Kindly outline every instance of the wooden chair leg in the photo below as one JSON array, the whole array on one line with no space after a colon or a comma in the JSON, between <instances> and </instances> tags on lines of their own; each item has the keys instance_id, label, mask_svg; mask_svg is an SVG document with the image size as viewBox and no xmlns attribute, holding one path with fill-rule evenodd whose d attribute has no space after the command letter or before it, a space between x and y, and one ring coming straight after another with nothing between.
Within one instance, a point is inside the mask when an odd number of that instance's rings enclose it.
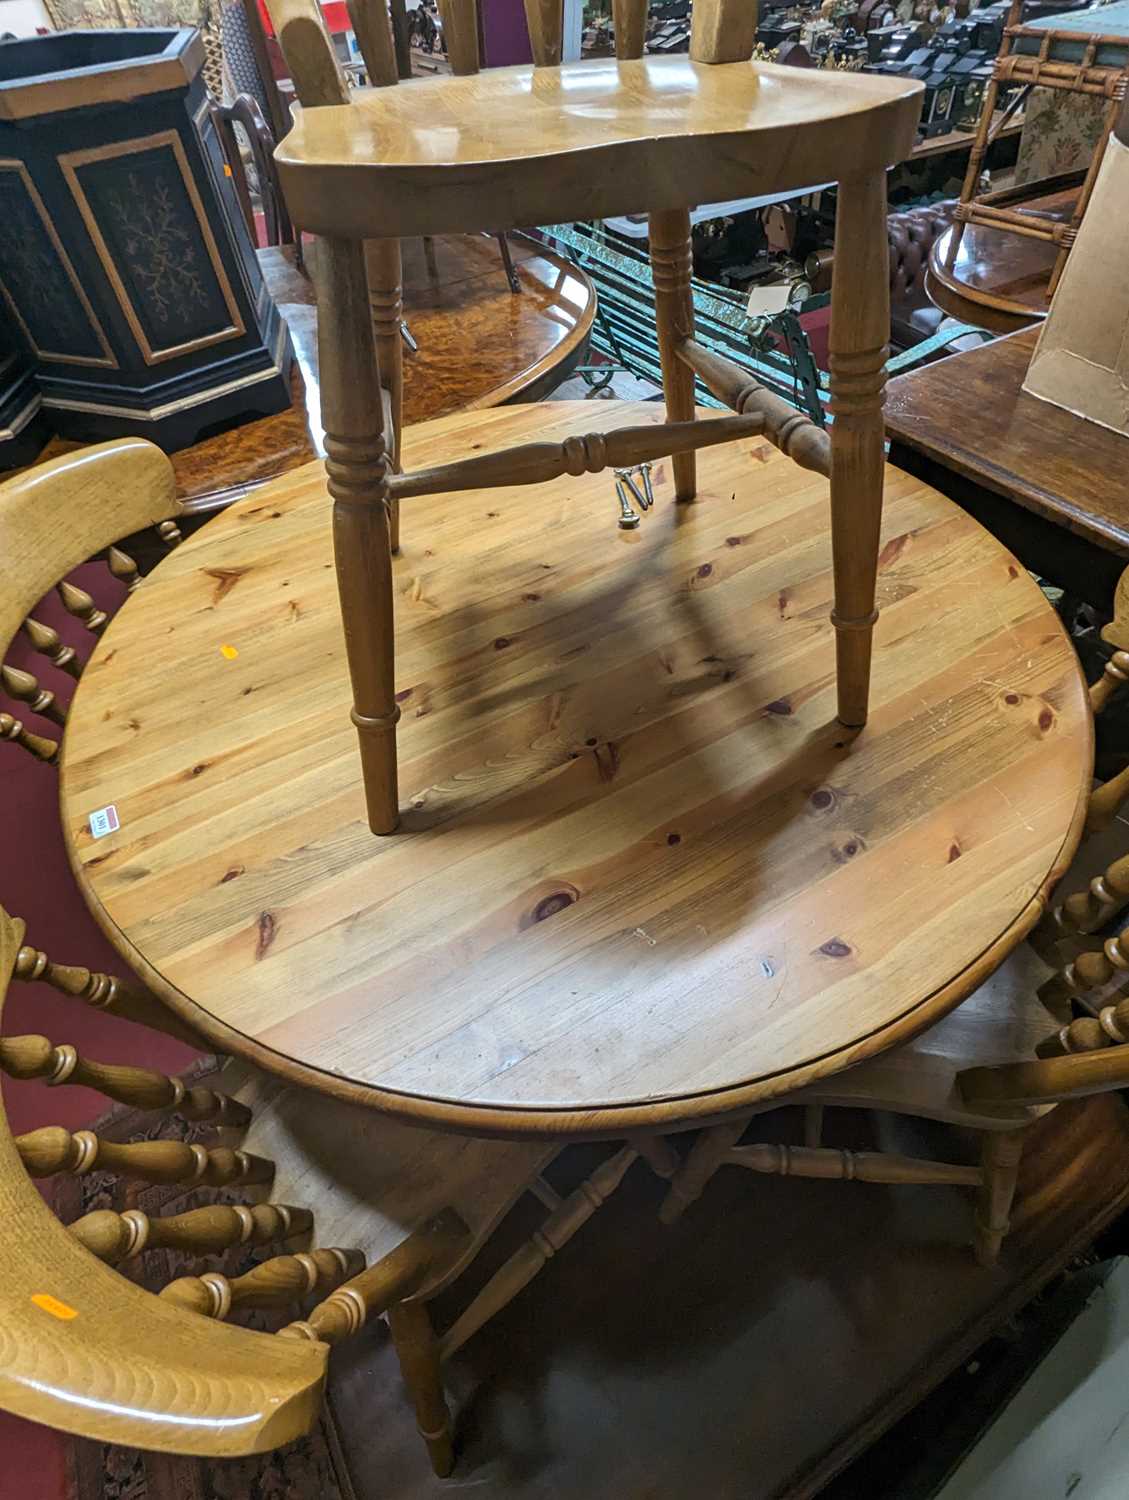
<instances>
[{"instance_id":1,"label":"wooden chair leg","mask_svg":"<svg viewBox=\"0 0 1129 1500\"><path fill-rule=\"evenodd\" d=\"M691 229L688 210L670 210L651 213L649 220L650 256L654 282L657 331L668 422L691 421L694 415L694 374L676 352L679 342L694 335L694 323L691 285L692 267ZM691 452L674 456L672 460L676 500L692 501L696 493L696 455Z\"/></svg>"},{"instance_id":2,"label":"wooden chair leg","mask_svg":"<svg viewBox=\"0 0 1129 1500\"><path fill-rule=\"evenodd\" d=\"M401 249L398 239L365 242L365 256L377 362L381 381L389 397L388 431L384 434L392 469L398 473L402 467L401 443L403 390L402 287ZM391 552L398 553L400 542L399 503L393 499L388 504Z\"/></svg>"},{"instance_id":3,"label":"wooden chair leg","mask_svg":"<svg viewBox=\"0 0 1129 1500\"><path fill-rule=\"evenodd\" d=\"M440 1477L448 1477L454 1466L454 1453L450 1419L442 1384L438 1347L426 1305L418 1302L402 1302L391 1305L388 1316L404 1382L415 1407L418 1428L426 1444L434 1471Z\"/></svg>"},{"instance_id":4,"label":"wooden chair leg","mask_svg":"<svg viewBox=\"0 0 1129 1500\"><path fill-rule=\"evenodd\" d=\"M660 1209L660 1221L668 1225L673 1224L691 1203L697 1200L707 1183L723 1163L727 1155L740 1139L751 1119L751 1115L738 1120L703 1130L690 1153L674 1177L669 1191Z\"/></svg>"},{"instance_id":5,"label":"wooden chair leg","mask_svg":"<svg viewBox=\"0 0 1129 1500\"><path fill-rule=\"evenodd\" d=\"M867 720L873 627L876 620L875 591L881 520L885 455L882 413L889 320L889 278L885 173L877 172L839 184L831 320L829 340L832 426L831 505L835 603L832 615L837 641L838 718L845 727L861 728Z\"/></svg>"},{"instance_id":6,"label":"wooden chair leg","mask_svg":"<svg viewBox=\"0 0 1129 1500\"><path fill-rule=\"evenodd\" d=\"M1010 1213L1016 1188L1018 1172L1025 1141L1025 1129L1010 1131L988 1131L983 1134L981 1158L982 1183L977 1210L974 1246L976 1256L981 1265L992 1266L998 1259L1001 1245L1010 1228Z\"/></svg>"},{"instance_id":7,"label":"wooden chair leg","mask_svg":"<svg viewBox=\"0 0 1129 1500\"><path fill-rule=\"evenodd\" d=\"M328 488L334 502L333 537L345 638L354 699L352 718L359 735L369 825L374 834L390 834L399 824L395 727L401 714L394 695L394 626L387 476L389 464L379 369L376 361L363 246L355 242L325 237L319 247L319 356Z\"/></svg>"},{"instance_id":8,"label":"wooden chair leg","mask_svg":"<svg viewBox=\"0 0 1129 1500\"><path fill-rule=\"evenodd\" d=\"M508 239L505 232L499 232L495 237L498 243L504 270L512 293L521 294L522 287L514 266Z\"/></svg>"},{"instance_id":9,"label":"wooden chair leg","mask_svg":"<svg viewBox=\"0 0 1129 1500\"><path fill-rule=\"evenodd\" d=\"M824 1110L824 1105L806 1105L804 1109L804 1146L812 1148L819 1148L822 1143L822 1134Z\"/></svg>"}]
</instances>

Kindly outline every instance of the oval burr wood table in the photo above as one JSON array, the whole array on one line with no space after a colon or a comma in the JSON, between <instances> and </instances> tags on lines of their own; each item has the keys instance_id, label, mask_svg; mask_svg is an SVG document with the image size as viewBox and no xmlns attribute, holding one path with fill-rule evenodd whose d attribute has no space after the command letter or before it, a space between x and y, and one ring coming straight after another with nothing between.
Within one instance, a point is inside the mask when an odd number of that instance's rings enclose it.
<instances>
[{"instance_id":1,"label":"oval burr wood table","mask_svg":"<svg viewBox=\"0 0 1129 1500\"><path fill-rule=\"evenodd\" d=\"M406 502L396 570L403 830L380 839L368 831L331 557L330 508L320 465L287 476L215 517L140 584L95 649L71 710L62 773L62 815L76 874L110 937L161 997L217 1044L313 1086L440 1126L483 1133L601 1135L691 1124L769 1098L905 1039L956 1005L1027 932L1076 846L1092 763L1089 707L1074 652L1038 587L997 542L955 506L908 475L888 469L870 726L854 739L836 723L827 483L757 438L701 451L699 501L675 505L669 461L656 466L656 505L635 531L622 531L610 475ZM563 403L456 414L408 432L413 465L584 430L591 408ZM655 406L608 403L599 416L615 426L662 418ZM120 829L93 840L90 815L114 805Z\"/></svg>"}]
</instances>

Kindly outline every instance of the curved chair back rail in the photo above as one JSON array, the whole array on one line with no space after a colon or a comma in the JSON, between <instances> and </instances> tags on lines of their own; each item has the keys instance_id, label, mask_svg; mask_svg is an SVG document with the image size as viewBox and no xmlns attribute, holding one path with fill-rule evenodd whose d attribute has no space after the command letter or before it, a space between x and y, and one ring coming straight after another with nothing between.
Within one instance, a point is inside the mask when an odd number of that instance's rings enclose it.
<instances>
[{"instance_id":1,"label":"curved chair back rail","mask_svg":"<svg viewBox=\"0 0 1129 1500\"><path fill-rule=\"evenodd\" d=\"M41 464L0 485L0 653L6 648L27 614L52 586L82 563L132 533L175 520L181 514L172 466L166 455L148 440L129 438L95 445Z\"/></svg>"},{"instance_id":2,"label":"curved chair back rail","mask_svg":"<svg viewBox=\"0 0 1129 1500\"><path fill-rule=\"evenodd\" d=\"M28 1177L0 1106L0 1229L4 1242L5 1286L0 1324L0 1408L89 1438L172 1452L234 1456L266 1451L308 1431L319 1412L327 1351L325 1345L288 1340L199 1319L151 1295L97 1259L56 1220ZM0 1011L23 939L23 924L0 910Z\"/></svg>"}]
</instances>

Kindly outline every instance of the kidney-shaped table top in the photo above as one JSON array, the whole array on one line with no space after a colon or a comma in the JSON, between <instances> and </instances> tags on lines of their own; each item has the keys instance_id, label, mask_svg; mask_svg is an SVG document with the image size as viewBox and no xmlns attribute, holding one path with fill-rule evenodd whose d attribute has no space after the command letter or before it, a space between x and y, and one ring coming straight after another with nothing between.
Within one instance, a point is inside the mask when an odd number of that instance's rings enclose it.
<instances>
[{"instance_id":1,"label":"kidney-shaped table top","mask_svg":"<svg viewBox=\"0 0 1129 1500\"><path fill-rule=\"evenodd\" d=\"M669 462L656 466L656 506L635 531L621 531L611 474L404 502L402 554L395 561L402 831L381 839L368 832L332 562L329 505L319 464L294 472L219 514L143 580L95 648L72 707L64 751L61 810L76 872L106 931L157 993L219 1045L311 1085L441 1126L504 1133L602 1134L687 1124L768 1099L901 1041L952 1009L1028 931L1076 844L1092 765L1090 715L1076 657L1043 593L1000 544L958 508L908 475L888 469L870 724L854 738L836 723L827 483L756 438L701 452L698 502L674 504ZM518 442L661 418L653 405L557 403L452 415L406 433L408 469ZM120 827L95 839L90 815L111 805Z\"/></svg>"}]
</instances>

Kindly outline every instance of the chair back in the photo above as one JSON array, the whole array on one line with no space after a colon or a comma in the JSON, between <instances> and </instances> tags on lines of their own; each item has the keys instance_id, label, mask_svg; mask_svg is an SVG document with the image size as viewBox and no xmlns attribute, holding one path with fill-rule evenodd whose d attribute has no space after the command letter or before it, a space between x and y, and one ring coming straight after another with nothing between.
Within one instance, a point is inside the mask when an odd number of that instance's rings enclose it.
<instances>
[{"instance_id":1,"label":"chair back","mask_svg":"<svg viewBox=\"0 0 1129 1500\"><path fill-rule=\"evenodd\" d=\"M0 663L4 659L21 624L34 649L54 667L77 680L83 665L72 645L65 645L52 627L31 617L30 612L54 584L65 608L94 637L103 630L109 619L86 591L66 579L67 574L91 558L102 554L111 574L131 590L141 582L138 564L116 543L134 534L154 527L164 547L175 546L182 537L176 521L183 514L170 461L154 444L142 439L122 439L79 450L36 467L0 485ZM42 688L34 674L13 665L0 666L0 681L6 694L61 728L66 711L53 692ZM43 761L55 760L58 742L27 730L9 714L0 712L0 740L11 740Z\"/></svg>"},{"instance_id":2,"label":"chair back","mask_svg":"<svg viewBox=\"0 0 1129 1500\"><path fill-rule=\"evenodd\" d=\"M236 124L244 131L256 171L264 220L265 246L275 246L291 242L293 235L285 209L273 155L275 138L261 108L252 95L241 92L230 105L212 103L210 111L252 245L258 245L258 236L246 166L235 131Z\"/></svg>"},{"instance_id":3,"label":"chair back","mask_svg":"<svg viewBox=\"0 0 1129 1500\"><path fill-rule=\"evenodd\" d=\"M957 1076L960 1092L969 1103L1006 1108L1027 1105L1047 1105L1078 1097L1129 1087L1129 999L1101 1006L1096 1016L1080 1016L1050 1035L1036 1048L1037 1060L966 1070ZM1123 981L1122 947L1120 938L1110 938L1098 962L1104 962L1107 979L1115 976ZM1117 967L1111 966L1107 956L1111 951L1119 957Z\"/></svg>"},{"instance_id":4,"label":"chair back","mask_svg":"<svg viewBox=\"0 0 1129 1500\"><path fill-rule=\"evenodd\" d=\"M198 1318L149 1293L99 1259L81 1236L101 1246L107 1220L144 1221L145 1215L92 1214L70 1230L58 1222L28 1176L108 1164L154 1180L172 1181L183 1156L204 1150L171 1141L125 1146L101 1141L90 1133L48 1128L14 1139L0 1101L0 1245L5 1273L0 1335L0 1409L92 1439L172 1452L230 1456L266 1451L309 1430L319 1411L327 1350L325 1345L275 1337ZM152 1103L173 1081L141 1069L102 1069L39 1037L0 1037L0 1069L14 1077L91 1083L114 1098ZM9 981L27 963L23 924L0 909L0 1022ZM219 1119L221 1096L211 1095L201 1104ZM209 1169L217 1165L220 1153L209 1153Z\"/></svg>"},{"instance_id":5,"label":"chair back","mask_svg":"<svg viewBox=\"0 0 1129 1500\"><path fill-rule=\"evenodd\" d=\"M268 9L301 102L306 107L347 102L344 79L317 9L305 0L269 0ZM756 0L694 0L689 56L698 63L721 63L748 60L753 54L757 22ZM399 82L388 0L348 0L348 9L371 86L385 86ZM478 0L438 0L449 62L455 75L475 74L480 68ZM523 0L534 63L539 68L559 65L562 61L564 0ZM613 0L616 55L621 61L643 57L649 0Z\"/></svg>"}]
</instances>

